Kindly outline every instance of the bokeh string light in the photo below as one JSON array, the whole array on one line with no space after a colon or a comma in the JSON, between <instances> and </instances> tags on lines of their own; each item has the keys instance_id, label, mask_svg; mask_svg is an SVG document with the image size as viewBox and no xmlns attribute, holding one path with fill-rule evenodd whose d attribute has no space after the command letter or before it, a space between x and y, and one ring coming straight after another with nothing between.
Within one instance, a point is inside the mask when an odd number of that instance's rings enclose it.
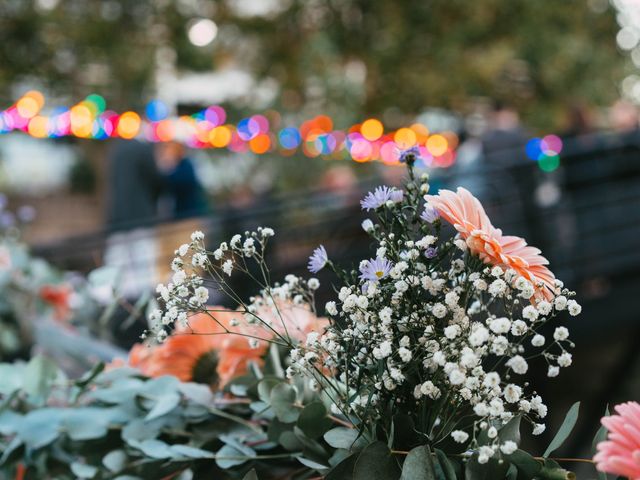
<instances>
[{"instance_id":1,"label":"bokeh string light","mask_svg":"<svg viewBox=\"0 0 640 480\"><path fill-rule=\"evenodd\" d=\"M171 117L168 106L159 100L153 100L146 105L143 115L130 110L120 113L107 109L105 98L93 93L72 107L57 107L44 115L45 96L37 91L29 91L8 108L0 112L0 134L19 130L36 138L55 138L71 136L86 139L104 140L110 138L141 138L151 142L179 141L192 148L227 149L233 152L251 152L258 155L273 153L289 156L299 152L310 158L320 157L328 159L351 159L359 163L378 161L388 165L398 165L400 151L415 146L419 148L424 166L447 168L455 163L458 136L453 132L431 133L426 126L418 123L387 133L381 120L371 118L342 130L336 129L330 116L319 115L296 126L282 125L281 115L274 110L241 119L235 124L229 123L225 109L216 104L188 116Z\"/></svg>"},{"instance_id":2,"label":"bokeh string light","mask_svg":"<svg viewBox=\"0 0 640 480\"><path fill-rule=\"evenodd\" d=\"M533 138L527 142L525 149L527 156L532 160L537 162L540 169L546 172L551 172L557 169L560 164L560 153L562 152L563 146L562 140L557 135L547 135L541 138Z\"/></svg>"}]
</instances>

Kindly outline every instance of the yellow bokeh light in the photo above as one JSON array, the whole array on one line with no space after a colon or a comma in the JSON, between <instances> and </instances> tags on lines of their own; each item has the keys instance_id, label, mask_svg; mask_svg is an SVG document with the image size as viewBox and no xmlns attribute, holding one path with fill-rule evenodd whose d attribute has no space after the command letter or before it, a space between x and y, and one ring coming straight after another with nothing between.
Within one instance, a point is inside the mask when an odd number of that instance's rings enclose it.
<instances>
[{"instance_id":1,"label":"yellow bokeh light","mask_svg":"<svg viewBox=\"0 0 640 480\"><path fill-rule=\"evenodd\" d=\"M447 139L443 135L436 134L429 137L426 143L426 146L430 154L434 156L439 156L443 154L447 151L448 145Z\"/></svg>"},{"instance_id":2,"label":"yellow bokeh light","mask_svg":"<svg viewBox=\"0 0 640 480\"><path fill-rule=\"evenodd\" d=\"M394 136L394 140L398 147L402 149L406 149L411 147L415 145L417 140L416 133L412 130L408 128L401 128L397 130Z\"/></svg>"},{"instance_id":3,"label":"yellow bokeh light","mask_svg":"<svg viewBox=\"0 0 640 480\"><path fill-rule=\"evenodd\" d=\"M28 126L28 133L34 137L39 138L43 138L47 137L48 133L48 118L43 116L37 115L30 120Z\"/></svg>"},{"instance_id":4,"label":"yellow bokeh light","mask_svg":"<svg viewBox=\"0 0 640 480\"><path fill-rule=\"evenodd\" d=\"M117 131L118 134L121 138L130 139L134 138L138 133L140 129L140 119L139 115L131 111L129 111L122 114L118 122Z\"/></svg>"},{"instance_id":5,"label":"yellow bokeh light","mask_svg":"<svg viewBox=\"0 0 640 480\"><path fill-rule=\"evenodd\" d=\"M226 126L220 126L210 130L208 138L213 147L220 148L226 147L229 143L231 139L232 135L231 130Z\"/></svg>"},{"instance_id":6,"label":"yellow bokeh light","mask_svg":"<svg viewBox=\"0 0 640 480\"><path fill-rule=\"evenodd\" d=\"M419 123L415 123L409 127L409 128L416 133L417 138L417 142L424 145L428 138L430 133L428 129L425 125Z\"/></svg>"},{"instance_id":7,"label":"yellow bokeh light","mask_svg":"<svg viewBox=\"0 0 640 480\"><path fill-rule=\"evenodd\" d=\"M374 141L380 138L384 132L384 128L382 124L379 120L375 119L369 119L362 123L360 130L362 135L369 141Z\"/></svg>"},{"instance_id":8,"label":"yellow bokeh light","mask_svg":"<svg viewBox=\"0 0 640 480\"><path fill-rule=\"evenodd\" d=\"M24 94L23 97L33 99L36 103L38 107L38 109L42 109L45 103L45 99L43 94L40 92L35 90L31 90Z\"/></svg>"},{"instance_id":9,"label":"yellow bokeh light","mask_svg":"<svg viewBox=\"0 0 640 480\"><path fill-rule=\"evenodd\" d=\"M23 97L17 102L16 107L20 116L24 118L31 118L37 115L37 114L40 109L36 100L30 97Z\"/></svg>"}]
</instances>

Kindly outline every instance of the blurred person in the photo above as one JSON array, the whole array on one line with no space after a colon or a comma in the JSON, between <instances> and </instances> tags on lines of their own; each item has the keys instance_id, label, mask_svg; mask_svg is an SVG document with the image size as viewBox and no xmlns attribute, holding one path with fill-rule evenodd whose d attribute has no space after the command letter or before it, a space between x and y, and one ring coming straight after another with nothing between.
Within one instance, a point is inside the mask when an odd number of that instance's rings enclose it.
<instances>
[{"instance_id":1,"label":"blurred person","mask_svg":"<svg viewBox=\"0 0 640 480\"><path fill-rule=\"evenodd\" d=\"M121 276L120 284L122 294L127 298L134 299L152 286L156 279L155 266L156 243L151 225L156 219L157 200L161 187L161 178L157 169L153 154L153 148L147 143L136 140L115 140L108 155L108 181L107 220L110 233L106 243L104 264L119 268Z\"/></svg>"},{"instance_id":2,"label":"blurred person","mask_svg":"<svg viewBox=\"0 0 640 480\"><path fill-rule=\"evenodd\" d=\"M335 208L348 207L358 204L360 196L358 181L351 167L344 165L335 165L326 170L321 177L319 183L320 191L319 193L325 206L330 206Z\"/></svg>"},{"instance_id":3,"label":"blurred person","mask_svg":"<svg viewBox=\"0 0 640 480\"><path fill-rule=\"evenodd\" d=\"M498 101L494 101L493 109L489 119L489 127L482 139L484 155L489 156L496 156L496 159L503 160L499 153L506 153L506 151L519 148L527 142L528 137L523 127L521 126L519 114L512 106Z\"/></svg>"},{"instance_id":4,"label":"blurred person","mask_svg":"<svg viewBox=\"0 0 640 480\"><path fill-rule=\"evenodd\" d=\"M173 141L159 144L157 148L157 160L158 166L163 175L164 185L164 195L169 204L169 218L178 219L204 215L209 212L204 190L198 178L192 162L186 155L186 149L181 143Z\"/></svg>"},{"instance_id":5,"label":"blurred person","mask_svg":"<svg viewBox=\"0 0 640 480\"><path fill-rule=\"evenodd\" d=\"M594 122L592 113L587 106L579 102L574 102L567 106L565 114L564 128L560 135L565 138L570 138L589 134L594 132Z\"/></svg>"}]
</instances>

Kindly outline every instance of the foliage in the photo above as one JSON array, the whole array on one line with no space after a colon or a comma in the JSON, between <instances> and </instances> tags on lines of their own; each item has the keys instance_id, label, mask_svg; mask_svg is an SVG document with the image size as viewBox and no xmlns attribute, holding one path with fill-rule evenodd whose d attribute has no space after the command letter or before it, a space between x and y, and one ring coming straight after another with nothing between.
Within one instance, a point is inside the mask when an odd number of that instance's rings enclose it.
<instances>
[{"instance_id":1,"label":"foliage","mask_svg":"<svg viewBox=\"0 0 640 480\"><path fill-rule=\"evenodd\" d=\"M532 123L547 128L560 125L565 105L575 99L604 105L616 98L616 85L622 78L627 61L615 48L616 27L614 7L591 8L598 3L573 0L564 2L483 0L474 2L442 0L429 2L363 0L275 2L262 13L253 13L236 2L210 1L189 2L177 1L161 2L124 0L53 2L54 8L42 7L48 3L31 0L4 2L0 8L0 48L3 60L0 70L0 88L7 102L12 87L26 79L36 79L61 92L79 97L97 89L117 108L139 108L145 97L151 97L155 53L164 66L174 63L178 69L203 70L219 69L232 64L278 84L278 96L271 106L288 112L323 111L342 122L359 121L366 115L385 115L385 122L395 127L427 107L463 109L476 96L514 101ZM186 37L190 19L209 16L220 26L217 40L205 49L192 46ZM112 35L114 27L128 35Z\"/></svg>"}]
</instances>

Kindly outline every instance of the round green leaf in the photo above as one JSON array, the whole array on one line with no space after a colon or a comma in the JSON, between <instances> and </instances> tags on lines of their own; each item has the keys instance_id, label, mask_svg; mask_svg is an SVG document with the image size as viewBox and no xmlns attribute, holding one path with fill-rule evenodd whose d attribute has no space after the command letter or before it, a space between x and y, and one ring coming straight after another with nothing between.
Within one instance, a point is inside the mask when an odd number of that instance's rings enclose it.
<instances>
[{"instance_id":1,"label":"round green leaf","mask_svg":"<svg viewBox=\"0 0 640 480\"><path fill-rule=\"evenodd\" d=\"M327 408L320 402L313 402L305 407L300 413L297 423L297 425L304 433L307 437L314 439L319 437L325 433L332 425L331 421L327 416Z\"/></svg>"},{"instance_id":2,"label":"round green leaf","mask_svg":"<svg viewBox=\"0 0 640 480\"><path fill-rule=\"evenodd\" d=\"M271 391L270 396L270 404L278 419L283 422L288 423L296 421L299 416L299 410L294 406L296 399L296 392L294 387L286 383L277 384Z\"/></svg>"},{"instance_id":3,"label":"round green leaf","mask_svg":"<svg viewBox=\"0 0 640 480\"><path fill-rule=\"evenodd\" d=\"M354 471L353 480L370 480L374 479L385 480L399 480L401 472L397 461L385 443L377 441L364 448L358 457L355 464Z\"/></svg>"},{"instance_id":4,"label":"round green leaf","mask_svg":"<svg viewBox=\"0 0 640 480\"><path fill-rule=\"evenodd\" d=\"M402 470L401 480L436 480L436 475L434 470L433 459L429 450L426 446L420 446L411 450L405 459Z\"/></svg>"},{"instance_id":5,"label":"round green leaf","mask_svg":"<svg viewBox=\"0 0 640 480\"><path fill-rule=\"evenodd\" d=\"M85 479L90 479L95 477L98 472L98 468L94 466L84 464L77 462L73 462L70 466L72 471L78 478Z\"/></svg>"},{"instance_id":6,"label":"round green leaf","mask_svg":"<svg viewBox=\"0 0 640 480\"><path fill-rule=\"evenodd\" d=\"M103 465L110 471L114 473L121 471L126 465L128 459L127 455L124 450L113 450L106 455L102 460Z\"/></svg>"}]
</instances>

